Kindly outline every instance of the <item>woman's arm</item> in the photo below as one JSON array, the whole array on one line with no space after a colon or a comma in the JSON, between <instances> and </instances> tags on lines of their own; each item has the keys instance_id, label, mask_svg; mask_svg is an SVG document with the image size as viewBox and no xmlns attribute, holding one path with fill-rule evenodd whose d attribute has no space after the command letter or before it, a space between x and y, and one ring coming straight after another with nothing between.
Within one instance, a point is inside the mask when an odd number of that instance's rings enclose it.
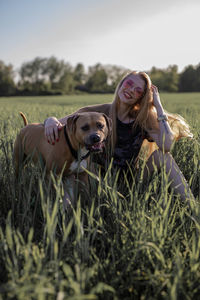
<instances>
[{"instance_id":1,"label":"woman's arm","mask_svg":"<svg viewBox=\"0 0 200 300\"><path fill-rule=\"evenodd\" d=\"M148 131L149 134L153 139L161 150L164 150L165 152L169 152L174 139L173 133L168 122L168 121L161 103L158 90L156 86L152 85L153 97L153 103L155 107L157 112L157 116L158 126L159 126L158 130L152 130Z\"/></svg>"},{"instance_id":2,"label":"woman's arm","mask_svg":"<svg viewBox=\"0 0 200 300\"><path fill-rule=\"evenodd\" d=\"M69 115L66 116L58 120L56 117L51 117L47 118L44 122L45 131L45 135L47 139L50 144L54 145L57 140L57 142L59 141L59 137L58 132L67 122ZM77 113L84 111L84 108L82 108L75 112L74 113L74 114Z\"/></svg>"},{"instance_id":3,"label":"woman's arm","mask_svg":"<svg viewBox=\"0 0 200 300\"><path fill-rule=\"evenodd\" d=\"M58 120L56 117L51 117L47 118L44 122L45 131L45 135L47 139L50 144L54 145L57 140L57 142L59 141L59 137L58 132L67 122L69 115L66 116ZM81 111L81 109L76 112L74 113L77 113Z\"/></svg>"},{"instance_id":4,"label":"woman's arm","mask_svg":"<svg viewBox=\"0 0 200 300\"><path fill-rule=\"evenodd\" d=\"M56 117L51 117L47 118L44 122L45 131L45 135L49 143L50 143L53 145L56 143L54 142L59 140L58 130L59 131L62 127L62 126L66 124L67 122L68 117L72 115L73 114L70 115L68 115L58 120ZM99 112L104 113L108 115L109 107L110 109L110 104L101 104L97 105L93 105L81 108L72 114L80 113L85 112L90 112L94 111L95 112Z\"/></svg>"}]
</instances>

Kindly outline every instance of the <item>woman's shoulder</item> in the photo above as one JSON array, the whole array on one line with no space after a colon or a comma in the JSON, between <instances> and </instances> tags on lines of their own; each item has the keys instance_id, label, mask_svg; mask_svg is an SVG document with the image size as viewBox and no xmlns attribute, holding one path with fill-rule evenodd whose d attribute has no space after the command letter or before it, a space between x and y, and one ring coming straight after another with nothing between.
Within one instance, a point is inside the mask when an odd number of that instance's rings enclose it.
<instances>
[{"instance_id":1,"label":"woman's shoulder","mask_svg":"<svg viewBox=\"0 0 200 300\"><path fill-rule=\"evenodd\" d=\"M102 104L92 105L80 108L77 112L81 113L82 112L95 112L106 113L104 114L109 115L109 113L111 105L110 103L104 103L106 104Z\"/></svg>"}]
</instances>

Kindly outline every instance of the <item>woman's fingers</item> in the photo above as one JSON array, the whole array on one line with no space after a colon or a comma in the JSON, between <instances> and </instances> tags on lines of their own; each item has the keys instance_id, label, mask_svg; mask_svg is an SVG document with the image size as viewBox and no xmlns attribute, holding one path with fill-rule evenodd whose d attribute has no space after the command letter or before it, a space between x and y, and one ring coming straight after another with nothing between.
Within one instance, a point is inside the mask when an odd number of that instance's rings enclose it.
<instances>
[{"instance_id":1,"label":"woman's fingers","mask_svg":"<svg viewBox=\"0 0 200 300\"><path fill-rule=\"evenodd\" d=\"M158 93L158 88L154 85L152 83L151 89L152 87L152 91Z\"/></svg>"},{"instance_id":2,"label":"woman's fingers","mask_svg":"<svg viewBox=\"0 0 200 300\"><path fill-rule=\"evenodd\" d=\"M59 139L59 135L58 131L61 130L62 126L62 124L54 117L49 117L45 122L45 135L47 139L47 140L50 144L54 145L57 140L58 143Z\"/></svg>"},{"instance_id":3,"label":"woman's fingers","mask_svg":"<svg viewBox=\"0 0 200 300\"><path fill-rule=\"evenodd\" d=\"M153 105L157 108L162 108L162 106L159 93L158 88L154 85L152 84L151 88L153 93Z\"/></svg>"},{"instance_id":4,"label":"woman's fingers","mask_svg":"<svg viewBox=\"0 0 200 300\"><path fill-rule=\"evenodd\" d=\"M48 127L46 130L46 137L48 141L48 143L52 143L52 137L51 139L52 134L52 130Z\"/></svg>"},{"instance_id":5,"label":"woman's fingers","mask_svg":"<svg viewBox=\"0 0 200 300\"><path fill-rule=\"evenodd\" d=\"M54 132L55 140L57 143L59 140L59 132L62 128L62 124L59 122L58 122L56 127L53 128Z\"/></svg>"},{"instance_id":6,"label":"woman's fingers","mask_svg":"<svg viewBox=\"0 0 200 300\"><path fill-rule=\"evenodd\" d=\"M48 138L49 142L53 145L55 144L55 132L57 131L57 127L50 127L49 132Z\"/></svg>"}]
</instances>

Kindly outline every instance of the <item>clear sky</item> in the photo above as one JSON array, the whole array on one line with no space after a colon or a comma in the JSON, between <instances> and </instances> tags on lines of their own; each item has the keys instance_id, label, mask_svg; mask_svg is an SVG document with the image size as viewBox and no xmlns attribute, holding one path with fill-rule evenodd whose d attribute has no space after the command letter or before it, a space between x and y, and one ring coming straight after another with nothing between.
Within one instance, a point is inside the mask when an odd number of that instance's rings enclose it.
<instances>
[{"instance_id":1,"label":"clear sky","mask_svg":"<svg viewBox=\"0 0 200 300\"><path fill-rule=\"evenodd\" d=\"M24 62L32 60L36 57L49 57L53 55L59 59L63 59L74 66L79 62L83 63L85 67L91 66L97 63L118 65L135 70L150 70L153 65L162 69L172 64L177 64L180 72L189 64L197 65L200 61L200 38L199 34L200 24L200 0L0 0L0 57L6 64L11 63L16 69Z\"/></svg>"}]
</instances>

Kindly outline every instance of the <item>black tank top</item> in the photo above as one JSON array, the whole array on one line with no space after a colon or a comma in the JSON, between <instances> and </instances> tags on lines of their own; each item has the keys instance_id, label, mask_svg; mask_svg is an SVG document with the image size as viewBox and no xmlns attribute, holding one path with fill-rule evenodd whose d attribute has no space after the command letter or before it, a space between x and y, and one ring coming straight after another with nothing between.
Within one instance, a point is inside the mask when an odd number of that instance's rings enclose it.
<instances>
[{"instance_id":1,"label":"black tank top","mask_svg":"<svg viewBox=\"0 0 200 300\"><path fill-rule=\"evenodd\" d=\"M149 141L153 141L145 130L143 130L140 126L136 126L133 130L132 128L134 123L134 121L130 123L124 123L117 119L117 140L114 151L113 160L113 165L118 167L121 168L127 168L127 162L129 165L135 163L136 159L138 156L140 149L144 139L148 139Z\"/></svg>"}]
</instances>

